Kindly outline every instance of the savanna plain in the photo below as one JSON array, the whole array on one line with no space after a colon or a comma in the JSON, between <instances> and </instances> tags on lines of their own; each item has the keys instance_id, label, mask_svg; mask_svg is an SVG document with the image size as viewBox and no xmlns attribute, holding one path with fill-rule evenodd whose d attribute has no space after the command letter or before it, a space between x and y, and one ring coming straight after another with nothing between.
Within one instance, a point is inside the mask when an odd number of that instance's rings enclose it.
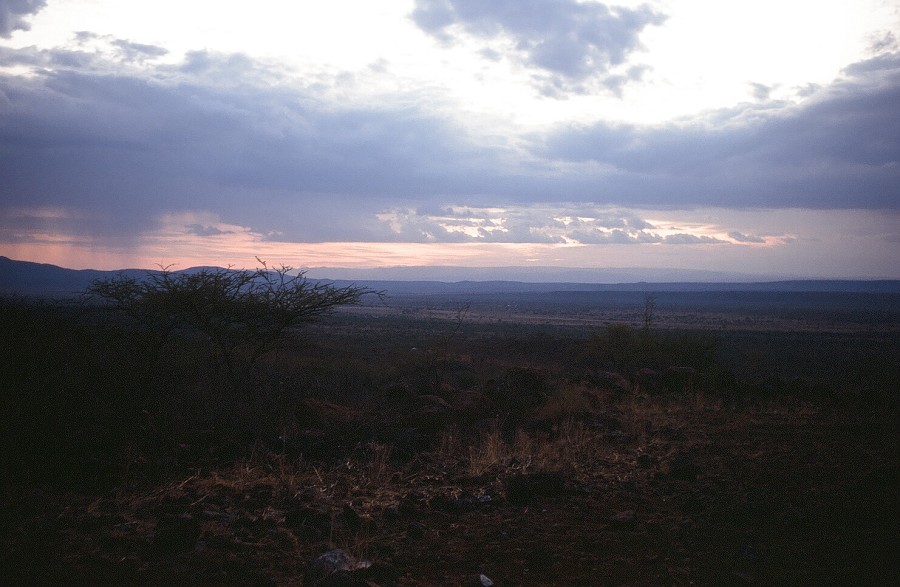
<instances>
[{"instance_id":1,"label":"savanna plain","mask_svg":"<svg viewBox=\"0 0 900 587\"><path fill-rule=\"evenodd\" d=\"M285 343L250 360L236 346L226 365L208 339L186 329L159 341L110 306L6 298L1 305L0 583L11 585L476 585L900 585L896 550L900 497L897 414L900 379L900 297L896 294L570 293L370 297L293 329Z\"/></svg>"}]
</instances>

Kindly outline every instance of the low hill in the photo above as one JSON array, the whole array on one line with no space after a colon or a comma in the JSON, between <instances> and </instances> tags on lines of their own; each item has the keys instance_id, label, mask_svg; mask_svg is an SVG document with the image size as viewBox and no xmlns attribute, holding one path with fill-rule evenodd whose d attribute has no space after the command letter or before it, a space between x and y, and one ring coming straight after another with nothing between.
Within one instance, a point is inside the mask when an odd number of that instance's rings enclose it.
<instances>
[{"instance_id":1,"label":"low hill","mask_svg":"<svg viewBox=\"0 0 900 587\"><path fill-rule=\"evenodd\" d=\"M449 281L395 279L366 279L352 280L341 278L340 272L330 277L318 270L314 278L332 282L340 286L351 283L395 295L479 294L578 292L835 292L858 293L900 293L900 280L857 281L853 280L792 280L752 282L719 280L703 281L641 281L610 283L596 283L563 281L539 282L508 280L471 280ZM0 255L0 295L35 297L68 297L84 291L92 281L123 273L137 277L145 275L147 270L127 269L118 271L82 270L67 269L53 265L13 260ZM489 276L490 272L481 267L476 275ZM500 275L510 268L497 268Z\"/></svg>"}]
</instances>

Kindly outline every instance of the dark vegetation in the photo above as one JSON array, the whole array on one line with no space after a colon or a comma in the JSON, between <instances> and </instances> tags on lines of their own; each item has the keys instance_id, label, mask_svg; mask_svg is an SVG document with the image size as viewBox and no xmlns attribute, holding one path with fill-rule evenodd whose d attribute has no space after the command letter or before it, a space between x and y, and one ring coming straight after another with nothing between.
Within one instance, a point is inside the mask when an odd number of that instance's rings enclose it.
<instances>
[{"instance_id":1,"label":"dark vegetation","mask_svg":"<svg viewBox=\"0 0 900 587\"><path fill-rule=\"evenodd\" d=\"M383 313L381 301L349 313L329 311L361 300L371 291L294 282L286 273L233 273L211 270L188 275L160 273L149 281L124 277L92 285L93 303L5 299L1 305L0 582L7 584L201 584L444 585L478 584L482 573L498 585L787 584L896 584L900 577L893 555L898 509L897 393L900 388L900 350L895 313L880 306L881 320L860 324L860 307L794 309L787 300L775 310L812 327L802 330L743 329L741 308L718 308L728 328L672 328L666 313L681 312L663 294L618 311L621 319L590 326L510 318L455 299L425 311ZM332 548L341 548L358 561L331 575L309 562Z\"/></svg>"}]
</instances>

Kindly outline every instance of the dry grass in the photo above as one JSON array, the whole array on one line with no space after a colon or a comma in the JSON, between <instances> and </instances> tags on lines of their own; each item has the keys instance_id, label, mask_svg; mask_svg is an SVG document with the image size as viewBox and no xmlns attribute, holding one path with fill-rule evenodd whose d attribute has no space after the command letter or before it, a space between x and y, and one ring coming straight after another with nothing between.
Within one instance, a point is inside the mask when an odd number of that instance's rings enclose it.
<instances>
[{"instance_id":1,"label":"dry grass","mask_svg":"<svg viewBox=\"0 0 900 587\"><path fill-rule=\"evenodd\" d=\"M480 441L476 444L468 447L468 473L473 476L481 476L494 469L502 467L506 464L510 449L504 441L499 430L493 430L481 436Z\"/></svg>"}]
</instances>

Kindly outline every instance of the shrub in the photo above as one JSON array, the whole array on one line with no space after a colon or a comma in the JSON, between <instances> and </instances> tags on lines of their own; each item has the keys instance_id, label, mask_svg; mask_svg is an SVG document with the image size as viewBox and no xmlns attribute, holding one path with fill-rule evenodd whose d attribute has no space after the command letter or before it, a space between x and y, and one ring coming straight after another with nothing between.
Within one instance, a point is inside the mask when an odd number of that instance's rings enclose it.
<instances>
[{"instance_id":1,"label":"shrub","mask_svg":"<svg viewBox=\"0 0 900 587\"><path fill-rule=\"evenodd\" d=\"M357 286L337 287L330 283L314 282L307 279L303 271L291 276L292 267L282 266L270 270L264 261L260 261L262 267L255 270L235 270L231 268L205 268L194 271L173 272L167 267L155 272L148 272L143 280L123 275L95 281L87 290L88 297L105 300L128 316L154 340L156 355L175 330L202 335L208 342L221 365L233 376L236 358L243 357L251 365L264 354L276 349L289 339L291 329L343 305L357 304L365 293L377 293Z\"/></svg>"},{"instance_id":2,"label":"shrub","mask_svg":"<svg viewBox=\"0 0 900 587\"><path fill-rule=\"evenodd\" d=\"M717 355L718 340L708 333L687 331L653 331L646 328L638 330L626 324L612 324L593 336L587 346L585 357L595 368L632 378L641 369L647 368L662 372L672 369L691 369L707 377L716 376L721 369Z\"/></svg>"}]
</instances>

